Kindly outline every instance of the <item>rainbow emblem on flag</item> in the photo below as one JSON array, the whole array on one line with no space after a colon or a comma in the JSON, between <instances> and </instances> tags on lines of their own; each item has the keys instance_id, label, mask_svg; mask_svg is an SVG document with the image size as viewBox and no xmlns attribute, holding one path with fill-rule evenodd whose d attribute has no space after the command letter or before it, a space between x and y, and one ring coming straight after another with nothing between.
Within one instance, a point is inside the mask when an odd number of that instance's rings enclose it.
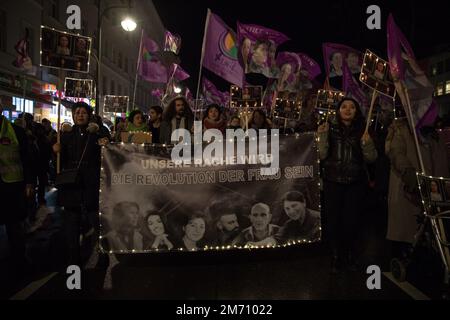
<instances>
[{"instance_id":1,"label":"rainbow emblem on flag","mask_svg":"<svg viewBox=\"0 0 450 320\"><path fill-rule=\"evenodd\" d=\"M238 47L237 49L236 43L237 43L235 34L229 31L226 31L220 38L220 48L223 54L233 60L237 60L238 58Z\"/></svg>"}]
</instances>

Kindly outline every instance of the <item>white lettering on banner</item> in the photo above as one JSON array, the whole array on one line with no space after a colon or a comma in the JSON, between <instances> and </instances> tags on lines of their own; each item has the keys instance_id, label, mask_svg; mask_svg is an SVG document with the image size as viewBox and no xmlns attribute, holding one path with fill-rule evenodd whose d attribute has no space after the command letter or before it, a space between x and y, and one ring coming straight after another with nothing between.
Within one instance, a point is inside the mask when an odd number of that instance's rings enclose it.
<instances>
[{"instance_id":1,"label":"white lettering on banner","mask_svg":"<svg viewBox=\"0 0 450 320\"><path fill-rule=\"evenodd\" d=\"M227 129L225 139L218 129L209 129L204 132L202 137L202 125L201 121L194 121L194 164L236 164L229 161L224 161L223 142L226 142L225 158L229 160L237 159L237 164L252 164L258 164L258 159L262 165L270 165L269 168L261 167L261 175L275 175L279 170L279 129L270 129L270 154L267 149L268 139L268 133L266 129L259 130L258 135L255 129L250 129L245 132L242 129L234 130ZM177 143L172 150L171 155L172 161L176 163L191 164L191 139L190 132L185 129L177 129L172 132L171 141ZM210 144L203 149L202 145L203 141ZM248 154L246 154L246 143L248 140ZM234 145L237 139L237 147Z\"/></svg>"},{"instance_id":2,"label":"white lettering on banner","mask_svg":"<svg viewBox=\"0 0 450 320\"><path fill-rule=\"evenodd\" d=\"M367 14L371 14L368 18L366 23L367 27L370 31L375 29L380 30L381 28L381 10L379 6L377 5L371 5L367 8L366 12Z\"/></svg>"},{"instance_id":3,"label":"white lettering on banner","mask_svg":"<svg viewBox=\"0 0 450 320\"><path fill-rule=\"evenodd\" d=\"M71 5L67 7L66 13L71 15L67 18L66 24L67 28L71 30L75 29L80 30L81 30L81 10L79 6L75 5Z\"/></svg>"},{"instance_id":4,"label":"white lettering on banner","mask_svg":"<svg viewBox=\"0 0 450 320\"><path fill-rule=\"evenodd\" d=\"M314 167L312 166L296 166L292 167L286 167L285 170L285 178L287 179L308 178L313 178L314 174Z\"/></svg>"}]
</instances>

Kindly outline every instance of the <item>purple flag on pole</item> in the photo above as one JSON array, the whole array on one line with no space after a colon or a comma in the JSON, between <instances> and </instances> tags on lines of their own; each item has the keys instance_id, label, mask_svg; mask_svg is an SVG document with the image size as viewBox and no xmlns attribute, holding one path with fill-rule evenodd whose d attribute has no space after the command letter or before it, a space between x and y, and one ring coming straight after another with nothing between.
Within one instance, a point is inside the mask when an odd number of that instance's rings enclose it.
<instances>
[{"instance_id":1,"label":"purple flag on pole","mask_svg":"<svg viewBox=\"0 0 450 320\"><path fill-rule=\"evenodd\" d=\"M182 67L176 64L172 64L171 68L170 69L170 76L179 81L182 81L188 79L190 76Z\"/></svg>"},{"instance_id":2,"label":"purple flag on pole","mask_svg":"<svg viewBox=\"0 0 450 320\"><path fill-rule=\"evenodd\" d=\"M287 36L280 32L260 26L251 24L242 24L238 22L238 41L240 53L239 54L245 73L259 73L264 75L267 77L273 77L274 69L276 69L276 63L275 54L278 46L286 41L290 40Z\"/></svg>"},{"instance_id":3,"label":"purple flag on pole","mask_svg":"<svg viewBox=\"0 0 450 320\"><path fill-rule=\"evenodd\" d=\"M141 40L142 41L141 60L139 64L139 75L148 82L165 83L168 81L167 73L167 69L160 60L159 55L159 47L156 42L149 38L144 35Z\"/></svg>"},{"instance_id":4,"label":"purple flag on pole","mask_svg":"<svg viewBox=\"0 0 450 320\"><path fill-rule=\"evenodd\" d=\"M164 51L169 51L175 53L173 54L178 54L181 46L181 37L177 35L175 35L170 32L166 30L165 35L165 42Z\"/></svg>"},{"instance_id":5,"label":"purple flag on pole","mask_svg":"<svg viewBox=\"0 0 450 320\"><path fill-rule=\"evenodd\" d=\"M387 47L391 73L398 94L404 107L407 106L407 100L404 89L406 87L410 100L412 115L412 122L417 130L421 127L433 124L438 114L438 108L432 97L434 89L434 87L416 61L414 53L409 43L404 35L395 23L392 15L390 13L387 24Z\"/></svg>"},{"instance_id":6,"label":"purple flag on pole","mask_svg":"<svg viewBox=\"0 0 450 320\"><path fill-rule=\"evenodd\" d=\"M219 16L211 13L209 19L205 39L205 49L203 61L203 66L231 83L242 87L244 75L243 70L238 60L238 51L236 41L236 36L233 30L226 25Z\"/></svg>"},{"instance_id":7,"label":"purple flag on pole","mask_svg":"<svg viewBox=\"0 0 450 320\"><path fill-rule=\"evenodd\" d=\"M213 83L204 77L202 83L203 93L205 100L207 104L213 103L217 104L221 106L227 106L229 102L229 94L225 92L222 92L217 89Z\"/></svg>"}]
</instances>

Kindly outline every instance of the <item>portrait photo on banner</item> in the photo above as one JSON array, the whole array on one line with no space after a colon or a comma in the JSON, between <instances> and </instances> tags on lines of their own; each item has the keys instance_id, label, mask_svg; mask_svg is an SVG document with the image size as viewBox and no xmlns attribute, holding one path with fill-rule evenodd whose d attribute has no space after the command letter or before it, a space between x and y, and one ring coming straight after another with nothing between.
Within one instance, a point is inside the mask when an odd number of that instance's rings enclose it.
<instances>
[{"instance_id":1,"label":"portrait photo on banner","mask_svg":"<svg viewBox=\"0 0 450 320\"><path fill-rule=\"evenodd\" d=\"M126 113L127 111L128 106L129 102L129 98L128 96L124 96L106 95L104 98L104 112L122 113Z\"/></svg>"},{"instance_id":2,"label":"portrait photo on banner","mask_svg":"<svg viewBox=\"0 0 450 320\"><path fill-rule=\"evenodd\" d=\"M425 210L428 210L428 214L434 214L442 212L450 209L450 179L446 179L437 177L430 177L422 175L418 175L418 179L420 190L421 197L424 202Z\"/></svg>"},{"instance_id":3,"label":"portrait photo on banner","mask_svg":"<svg viewBox=\"0 0 450 320\"><path fill-rule=\"evenodd\" d=\"M64 88L65 88L64 93L66 97L86 98L90 98L94 96L94 91L93 80L88 79L84 79L70 78L66 77L65 79L65 83Z\"/></svg>"},{"instance_id":4,"label":"portrait photo on banner","mask_svg":"<svg viewBox=\"0 0 450 320\"><path fill-rule=\"evenodd\" d=\"M395 97L396 92L395 87L390 70L390 66L388 62L379 57L375 54L369 50L366 50L360 76L360 81L367 86L371 88L384 95L391 97Z\"/></svg>"},{"instance_id":5,"label":"portrait photo on banner","mask_svg":"<svg viewBox=\"0 0 450 320\"><path fill-rule=\"evenodd\" d=\"M321 235L321 226L317 154L314 134L304 134L297 137L293 136L280 138L280 167L277 173L266 177L260 174L261 165L255 164L176 166L171 161L171 149L160 145L113 144L103 148L100 202L102 250L112 252L151 252L172 250L197 251L223 249L239 249L251 247L265 248L320 241Z\"/></svg>"},{"instance_id":6,"label":"portrait photo on banner","mask_svg":"<svg viewBox=\"0 0 450 320\"><path fill-rule=\"evenodd\" d=\"M41 66L45 67L61 69L85 73L89 73L90 54L92 38L56 30L55 29L42 26L41 29Z\"/></svg>"}]
</instances>

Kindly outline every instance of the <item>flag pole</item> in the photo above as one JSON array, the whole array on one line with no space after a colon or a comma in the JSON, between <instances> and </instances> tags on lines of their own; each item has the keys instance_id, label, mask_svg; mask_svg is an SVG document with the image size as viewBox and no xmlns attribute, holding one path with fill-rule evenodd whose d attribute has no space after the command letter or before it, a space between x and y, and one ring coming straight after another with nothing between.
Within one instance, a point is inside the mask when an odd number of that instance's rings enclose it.
<instances>
[{"instance_id":1,"label":"flag pole","mask_svg":"<svg viewBox=\"0 0 450 320\"><path fill-rule=\"evenodd\" d=\"M202 42L201 57L200 62L198 79L196 95L196 112L198 109L198 99L199 95L201 78L202 74L202 69L205 51L205 47L207 31L208 29L211 12L211 10L207 8L207 13L204 31L203 44Z\"/></svg>"},{"instance_id":2,"label":"flag pole","mask_svg":"<svg viewBox=\"0 0 450 320\"><path fill-rule=\"evenodd\" d=\"M410 127L412 131L414 138L415 143L420 167L423 174L426 174L425 168L419 143L413 119L413 115L412 112L410 99L409 95L408 90L404 84L405 83L401 82L401 86L405 94L407 107L406 107L409 117Z\"/></svg>"},{"instance_id":3,"label":"flag pole","mask_svg":"<svg viewBox=\"0 0 450 320\"><path fill-rule=\"evenodd\" d=\"M370 106L367 117L365 131L363 132L368 133L369 128L371 120L373 109L375 102L376 99L378 95L378 92L375 90L373 90L373 92Z\"/></svg>"},{"instance_id":4,"label":"flag pole","mask_svg":"<svg viewBox=\"0 0 450 320\"><path fill-rule=\"evenodd\" d=\"M62 89L62 79L64 75L62 69L59 69L58 76L58 85L57 89L58 95L58 102L57 113L58 111L57 118L57 144L60 145L61 141L60 136L61 138L61 105L62 93L61 95ZM60 172L61 153L57 151L57 164L56 169L58 175Z\"/></svg>"},{"instance_id":5,"label":"flag pole","mask_svg":"<svg viewBox=\"0 0 450 320\"><path fill-rule=\"evenodd\" d=\"M132 107L134 110L136 94L138 77L139 69L141 61L142 55L142 43L144 31L143 27L141 30L141 34L139 50L137 64L136 72L135 76L134 87L133 98L132 103Z\"/></svg>"}]
</instances>

